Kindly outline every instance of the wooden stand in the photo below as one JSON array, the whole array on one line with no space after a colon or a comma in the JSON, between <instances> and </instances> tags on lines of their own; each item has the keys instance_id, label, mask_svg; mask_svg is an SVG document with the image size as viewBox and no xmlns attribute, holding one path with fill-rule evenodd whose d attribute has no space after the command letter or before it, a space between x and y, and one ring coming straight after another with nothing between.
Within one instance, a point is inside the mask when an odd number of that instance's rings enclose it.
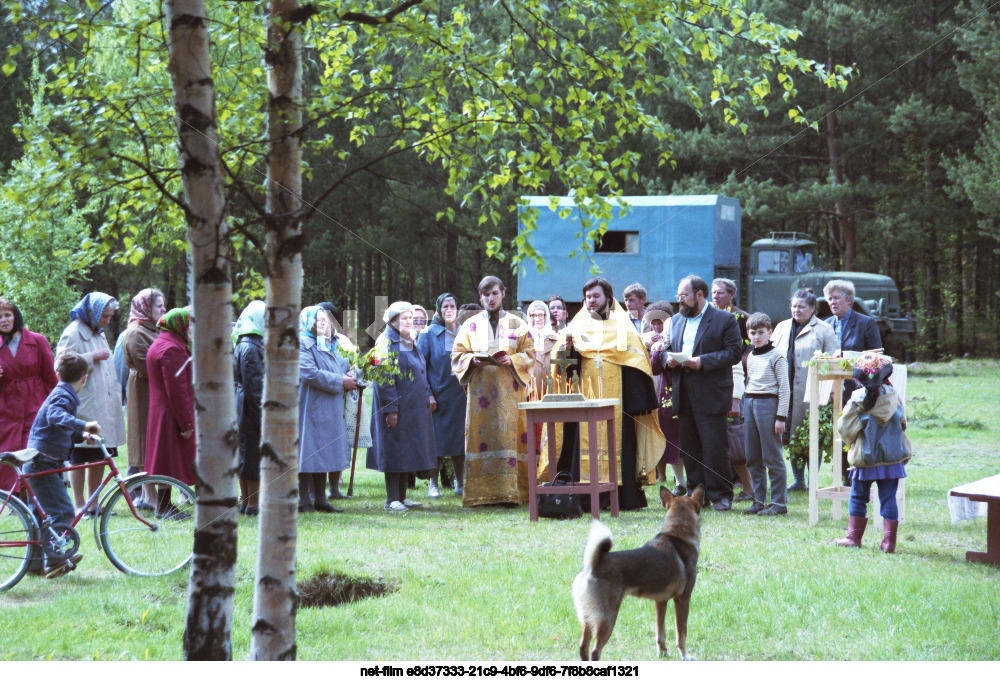
<instances>
[{"instance_id":1,"label":"wooden stand","mask_svg":"<svg viewBox=\"0 0 1000 680\"><path fill-rule=\"evenodd\" d=\"M600 512L599 493L610 492L611 514L615 518L619 515L618 492L619 484L614 411L619 399L598 399L594 400L560 401L536 401L519 403L518 408L525 411L528 436L528 465L529 521L538 521L538 494L577 494L586 493L590 495L591 515L598 520ZM535 444L534 432L536 423L545 423L547 428L549 481L555 479L557 460L555 426L557 422L587 423L589 436L589 481L576 483L572 485L539 487L537 483L537 469L538 457ZM599 482L600 474L599 455L597 450L598 426L599 421L604 421L607 428L609 456L609 482L603 483Z\"/></svg>"},{"instance_id":2,"label":"wooden stand","mask_svg":"<svg viewBox=\"0 0 1000 680\"><path fill-rule=\"evenodd\" d=\"M967 561L1000 565L1000 474L951 489L949 494L953 496L964 497L974 501L987 503L987 543L985 552L975 551L966 551L966 557Z\"/></svg>"},{"instance_id":3,"label":"wooden stand","mask_svg":"<svg viewBox=\"0 0 1000 680\"><path fill-rule=\"evenodd\" d=\"M842 519L841 501L849 501L851 488L840 484L843 477L843 463L842 456L843 442L837 427L842 411L842 401L843 381L852 378L853 371L841 368L839 358L816 360L816 366L810 366L808 376L810 444L809 455L809 523L814 526L818 521L818 500L832 500L831 515L834 520ZM818 488L818 470L821 453L819 449L819 382L832 380L833 427L832 450L833 487ZM900 479L897 492L899 519L903 521L905 509L905 479ZM871 504L874 509L877 504L877 484L873 484L871 490ZM881 515L879 511L869 513L876 525L881 526Z\"/></svg>"},{"instance_id":4,"label":"wooden stand","mask_svg":"<svg viewBox=\"0 0 1000 680\"><path fill-rule=\"evenodd\" d=\"M852 371L841 368L839 359L816 359L816 366L810 366L808 376L810 445L808 481L809 487L809 523L814 526L818 521L818 500L827 499L832 501L831 512L834 520L842 519L841 502L849 500L850 488L841 485L842 473L842 440L836 426L842 410L841 406L843 381L852 377ZM833 390L831 398L833 405L833 435L832 448L833 486L822 489L818 488L818 470L821 453L819 449L819 380L833 380Z\"/></svg>"}]
</instances>

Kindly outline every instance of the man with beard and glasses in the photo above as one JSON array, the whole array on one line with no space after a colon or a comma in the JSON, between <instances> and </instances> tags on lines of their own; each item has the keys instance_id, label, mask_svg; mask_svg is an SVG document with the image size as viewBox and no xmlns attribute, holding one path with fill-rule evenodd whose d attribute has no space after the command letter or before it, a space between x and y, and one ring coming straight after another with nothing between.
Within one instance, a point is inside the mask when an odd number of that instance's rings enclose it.
<instances>
[{"instance_id":1,"label":"man with beard and glasses","mask_svg":"<svg viewBox=\"0 0 1000 680\"><path fill-rule=\"evenodd\" d=\"M659 406L647 351L627 312L615 301L611 284L602 278L594 278L583 286L584 306L563 331L557 349L568 350L570 359L578 359L581 389L589 396L620 399L620 403L615 408L620 478L618 493L620 509L631 510L646 507L647 503L642 486L655 484L655 467L666 445L655 411ZM576 480L590 478L589 458L581 461L580 450L589 450L589 432L573 423L555 427L559 454L558 470L570 470ZM598 427L598 450L601 462L600 481L609 481L607 431ZM547 462L544 458L539 477L547 480ZM602 506L610 502L608 493L600 495ZM590 499L581 495L581 500L586 507Z\"/></svg>"},{"instance_id":2,"label":"man with beard and glasses","mask_svg":"<svg viewBox=\"0 0 1000 680\"><path fill-rule=\"evenodd\" d=\"M708 305L709 287L701 277L691 275L681 280L678 286L677 298L680 313L672 316L668 339L669 351L660 353L665 366L673 370L673 408L679 418L680 438L689 490L705 483L708 498L718 512L730 510L732 501L732 472L728 457L728 446L726 434L726 417L731 407L734 383L732 367L741 360L742 344L738 323L732 314Z\"/></svg>"},{"instance_id":3,"label":"man with beard and glasses","mask_svg":"<svg viewBox=\"0 0 1000 680\"><path fill-rule=\"evenodd\" d=\"M524 412L518 410L517 404L525 400L535 362L534 342L527 323L519 317L502 310L505 290L501 279L488 275L481 282L478 290L484 310L466 319L456 334L451 353L452 371L466 391L467 401L465 420L465 483L463 491L463 507L496 504L525 504L528 498L527 433Z\"/></svg>"}]
</instances>

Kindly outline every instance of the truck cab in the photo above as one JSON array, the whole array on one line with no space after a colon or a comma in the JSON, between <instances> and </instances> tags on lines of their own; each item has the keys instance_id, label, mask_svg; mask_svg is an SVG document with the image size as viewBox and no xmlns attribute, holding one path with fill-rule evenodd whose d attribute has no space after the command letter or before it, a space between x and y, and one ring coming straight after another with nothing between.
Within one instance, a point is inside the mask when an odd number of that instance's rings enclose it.
<instances>
[{"instance_id":1,"label":"truck cab","mask_svg":"<svg viewBox=\"0 0 1000 680\"><path fill-rule=\"evenodd\" d=\"M790 317L790 300L795 291L801 288L812 289L818 298L817 314L821 319L830 316L829 306L823 296L823 288L827 282L836 279L849 280L855 285L855 294L853 310L876 319L886 349L897 356L902 356L907 344L914 339L917 327L914 317L901 313L898 290L891 277L875 274L827 270L816 253L816 243L803 234L795 232L773 232L769 238L759 239L751 245L748 261L747 287L743 307L749 310L766 312L771 318L773 324Z\"/></svg>"}]
</instances>

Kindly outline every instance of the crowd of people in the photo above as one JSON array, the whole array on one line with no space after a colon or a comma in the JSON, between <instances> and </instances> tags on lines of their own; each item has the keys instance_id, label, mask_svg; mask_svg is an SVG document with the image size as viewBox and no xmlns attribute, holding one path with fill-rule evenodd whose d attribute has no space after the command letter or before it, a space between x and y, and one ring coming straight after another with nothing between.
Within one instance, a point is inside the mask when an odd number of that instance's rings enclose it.
<instances>
[{"instance_id":1,"label":"crowd of people","mask_svg":"<svg viewBox=\"0 0 1000 680\"><path fill-rule=\"evenodd\" d=\"M447 291L436 298L431 316L421 305L396 300L385 312L375 351L399 369L367 384L353 371L349 358L358 348L340 331L339 310L330 302L304 308L300 314L299 461L300 512L342 512L328 501L342 499L341 476L350 466L356 412L364 410L366 466L385 475L385 510L402 513L421 506L410 494L416 479L426 479L429 499L441 498L446 460L463 506L526 503L528 476L548 479L548 461L529 471L526 452L529 436L542 448L553 431L559 467L578 480L608 475L608 433L598 433L599 469L592 471L578 453L589 446L589 431L568 422L548 431L527 432L517 404L540 396L555 384L616 399L620 507L633 510L647 505L642 486L666 481L669 468L677 496L704 484L708 504L717 511L731 510L734 502L749 502L745 514L786 515L789 491L805 489L804 462L792 460L793 485L787 486L783 445L804 419L806 371L801 366L817 352L880 350L881 342L875 321L853 310L854 287L849 281L829 281L823 292L833 315L819 320L815 292L799 289L790 300L791 318L773 326L768 316L738 309L734 281L687 276L679 282L675 301L648 301L642 284L628 285L619 303L609 282L599 277L586 282L579 293L583 305L571 320L564 296L530 302L523 313L505 310L506 289L501 279L489 275L479 284L477 303L462 304L460 297ZM163 292L146 288L130 301L127 326L112 350L104 333L120 303L109 295L89 292L74 308L53 353L45 337L27 329L16 304L0 297L0 450L24 449L41 405L57 386L60 357L71 352L85 361L88 377L79 387L78 419L98 424L111 455L127 444L129 473L144 470L194 484L195 428L188 310L165 309ZM232 331L234 380L239 428L240 514L259 513L261 406L265 368L265 304L255 300L242 310ZM855 512L865 512L859 496L875 480L882 486L906 474L900 462L884 466L856 466L851 474L860 499L852 505L852 531L856 531ZM865 388L857 415L867 413L887 391L870 376L845 386L845 406L856 389ZM70 473L74 509L82 511L101 474ZM731 459L726 426L738 415L744 418L746 461ZM162 517L183 515L150 484L137 503ZM75 442L69 460L83 464L101 455L91 442ZM13 471L0 465L0 489L14 486ZM358 396L370 386L370 403Z\"/></svg>"}]
</instances>

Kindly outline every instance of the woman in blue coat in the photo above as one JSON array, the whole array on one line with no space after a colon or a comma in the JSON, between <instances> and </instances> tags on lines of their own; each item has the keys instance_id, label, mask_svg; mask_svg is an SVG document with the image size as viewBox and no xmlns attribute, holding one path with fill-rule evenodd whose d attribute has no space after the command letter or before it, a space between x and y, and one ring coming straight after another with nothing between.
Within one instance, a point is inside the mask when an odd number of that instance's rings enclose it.
<instances>
[{"instance_id":1,"label":"woman in blue coat","mask_svg":"<svg viewBox=\"0 0 1000 680\"><path fill-rule=\"evenodd\" d=\"M320 511L329 513L342 511L328 503L325 491L327 473L350 467L351 447L347 434L344 393L357 387L355 379L349 375L350 365L347 359L338 352L336 335L329 339L325 333L327 326L332 325L332 318L317 305L302 309L300 316L299 456L300 512Z\"/></svg>"},{"instance_id":2,"label":"woman in blue coat","mask_svg":"<svg viewBox=\"0 0 1000 680\"><path fill-rule=\"evenodd\" d=\"M453 460L456 482L455 493L463 494L464 478L465 448L464 437L467 399L464 390L451 370L451 353L457 329L456 321L458 306L456 296L445 292L436 301L436 311L427 329L419 335L416 344L418 350L426 361L429 387L437 403L437 407L433 414L434 432L437 456L437 465L429 485L429 497L438 499L441 495L438 486L439 470L444 458L450 456Z\"/></svg>"},{"instance_id":3,"label":"woman in blue coat","mask_svg":"<svg viewBox=\"0 0 1000 680\"><path fill-rule=\"evenodd\" d=\"M375 345L383 357L396 356L400 373L384 384L376 383L374 387L374 412L372 418L372 435L374 446L368 449L367 468L384 472L387 495L385 509L400 512L422 505L406 498L408 473L434 469L436 462L436 454L432 413L437 404L428 384L425 360L415 349L409 335L412 306L405 302L396 302L385 312L384 319L388 325Z\"/></svg>"}]
</instances>

